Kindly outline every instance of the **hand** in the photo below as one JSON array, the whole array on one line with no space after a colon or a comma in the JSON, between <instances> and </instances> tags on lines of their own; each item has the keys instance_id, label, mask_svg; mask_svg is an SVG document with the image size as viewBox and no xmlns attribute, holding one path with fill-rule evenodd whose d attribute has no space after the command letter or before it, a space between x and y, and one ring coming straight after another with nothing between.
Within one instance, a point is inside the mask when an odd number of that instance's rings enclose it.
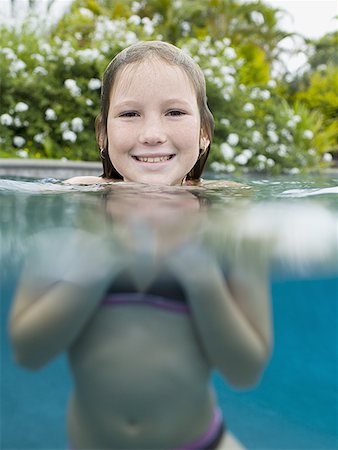
<instances>
[{"instance_id":1,"label":"hand","mask_svg":"<svg viewBox=\"0 0 338 450\"><path fill-rule=\"evenodd\" d=\"M96 283L108 282L116 273L122 269L125 262L121 256L117 257L112 240L107 237L98 236L92 233L77 229L59 227L40 232L31 239L26 258L26 276L31 276L33 280L50 283L61 281L65 281L84 286L91 286Z\"/></svg>"}]
</instances>

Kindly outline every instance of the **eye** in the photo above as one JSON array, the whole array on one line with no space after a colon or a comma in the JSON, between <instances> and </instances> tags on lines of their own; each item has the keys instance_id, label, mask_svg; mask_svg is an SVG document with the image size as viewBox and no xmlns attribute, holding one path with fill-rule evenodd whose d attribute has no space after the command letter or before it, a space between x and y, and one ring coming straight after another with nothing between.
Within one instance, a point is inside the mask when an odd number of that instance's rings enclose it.
<instances>
[{"instance_id":1,"label":"eye","mask_svg":"<svg viewBox=\"0 0 338 450\"><path fill-rule=\"evenodd\" d=\"M125 111L127 112L123 112L118 115L118 117L123 117L130 118L139 116L139 113L135 111Z\"/></svg>"},{"instance_id":2,"label":"eye","mask_svg":"<svg viewBox=\"0 0 338 450\"><path fill-rule=\"evenodd\" d=\"M174 109L167 112L168 117L169 116L181 116L186 114L185 112L181 110Z\"/></svg>"}]
</instances>

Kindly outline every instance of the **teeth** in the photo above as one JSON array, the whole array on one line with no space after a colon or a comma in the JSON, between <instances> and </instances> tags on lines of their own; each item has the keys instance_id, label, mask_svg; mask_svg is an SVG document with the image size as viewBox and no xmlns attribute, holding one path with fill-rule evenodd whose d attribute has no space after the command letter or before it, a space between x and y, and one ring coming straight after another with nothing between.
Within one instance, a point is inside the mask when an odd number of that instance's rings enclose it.
<instances>
[{"instance_id":1,"label":"teeth","mask_svg":"<svg viewBox=\"0 0 338 450\"><path fill-rule=\"evenodd\" d=\"M144 162L152 163L156 163L168 160L172 157L168 155L169 156L151 157L136 157L139 161Z\"/></svg>"}]
</instances>

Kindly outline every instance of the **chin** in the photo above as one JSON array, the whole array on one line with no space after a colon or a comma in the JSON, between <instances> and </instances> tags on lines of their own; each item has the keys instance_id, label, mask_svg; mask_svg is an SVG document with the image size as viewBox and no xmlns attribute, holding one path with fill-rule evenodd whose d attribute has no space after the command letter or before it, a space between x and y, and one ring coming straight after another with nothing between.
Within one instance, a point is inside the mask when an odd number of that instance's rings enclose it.
<instances>
[{"instance_id":1,"label":"chin","mask_svg":"<svg viewBox=\"0 0 338 450\"><path fill-rule=\"evenodd\" d=\"M174 186L181 185L184 178L184 177L177 179L171 177L167 177L162 175L158 175L154 176L146 176L140 177L136 180L133 181L136 182L151 185L172 186Z\"/></svg>"}]
</instances>

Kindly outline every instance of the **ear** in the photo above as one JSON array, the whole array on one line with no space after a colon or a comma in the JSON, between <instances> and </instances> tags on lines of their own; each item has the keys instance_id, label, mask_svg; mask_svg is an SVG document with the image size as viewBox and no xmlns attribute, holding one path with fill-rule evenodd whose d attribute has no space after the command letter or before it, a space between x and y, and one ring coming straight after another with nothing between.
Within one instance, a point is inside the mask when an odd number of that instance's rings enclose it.
<instances>
[{"instance_id":1,"label":"ear","mask_svg":"<svg viewBox=\"0 0 338 450\"><path fill-rule=\"evenodd\" d=\"M96 119L95 123L96 137L97 143L100 150L102 150L106 148L107 144L107 137L103 126L102 123L101 115L99 115Z\"/></svg>"},{"instance_id":2,"label":"ear","mask_svg":"<svg viewBox=\"0 0 338 450\"><path fill-rule=\"evenodd\" d=\"M200 148L202 151L203 153L207 149L210 143L210 139L209 138L203 129L201 129L200 138Z\"/></svg>"}]
</instances>

